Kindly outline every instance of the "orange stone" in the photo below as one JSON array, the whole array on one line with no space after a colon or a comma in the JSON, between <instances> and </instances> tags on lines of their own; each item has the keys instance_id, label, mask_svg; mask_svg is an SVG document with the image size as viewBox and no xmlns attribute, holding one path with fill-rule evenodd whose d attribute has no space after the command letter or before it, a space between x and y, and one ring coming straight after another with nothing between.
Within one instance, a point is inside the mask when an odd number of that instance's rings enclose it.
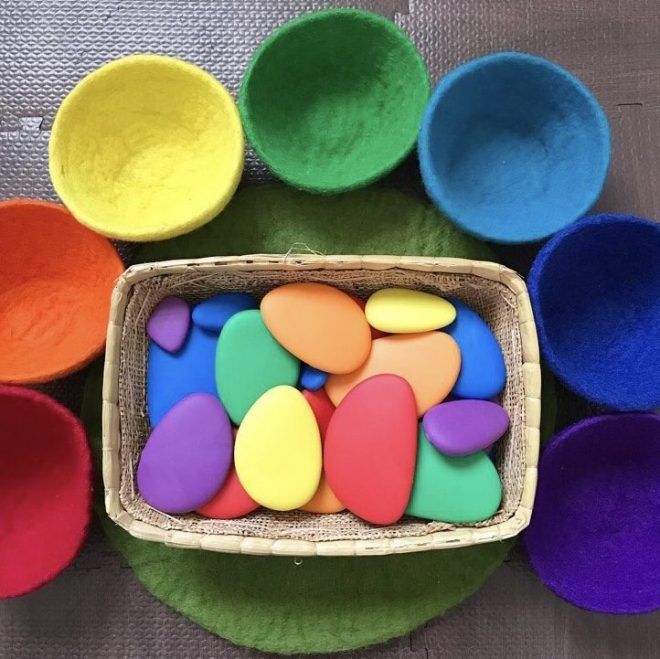
<instances>
[{"instance_id":1,"label":"orange stone","mask_svg":"<svg viewBox=\"0 0 660 659\"><path fill-rule=\"evenodd\" d=\"M363 312L349 295L333 287L318 283L291 283L274 289L264 296L260 308L265 325L277 341L288 351L309 365L329 373L340 374L349 373L359 368L367 359L371 346L370 327Z\"/></svg>"},{"instance_id":2,"label":"orange stone","mask_svg":"<svg viewBox=\"0 0 660 659\"><path fill-rule=\"evenodd\" d=\"M301 507L302 511L317 513L333 513L340 512L346 508L343 504L336 496L329 485L324 470L318 488L314 496L308 503ZM322 442L324 442L327 427L335 410L334 406L323 389L315 391L303 390L302 394L308 402L316 418L319 428Z\"/></svg>"},{"instance_id":3,"label":"orange stone","mask_svg":"<svg viewBox=\"0 0 660 659\"><path fill-rule=\"evenodd\" d=\"M446 398L452 390L460 372L461 358L459 346L453 338L445 333L436 331L422 333L390 335L374 340L369 357L362 367L352 373L340 375L331 375L326 382L325 389L334 405L338 406L352 388L369 377L380 374L395 374L408 381L415 395L418 416L423 415L426 411Z\"/></svg>"}]
</instances>

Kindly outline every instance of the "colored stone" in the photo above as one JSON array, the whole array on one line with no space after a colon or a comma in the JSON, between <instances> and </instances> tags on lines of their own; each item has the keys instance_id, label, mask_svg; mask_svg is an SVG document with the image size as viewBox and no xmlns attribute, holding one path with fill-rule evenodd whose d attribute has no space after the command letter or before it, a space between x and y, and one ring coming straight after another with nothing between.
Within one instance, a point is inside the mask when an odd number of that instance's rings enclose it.
<instances>
[{"instance_id":1,"label":"colored stone","mask_svg":"<svg viewBox=\"0 0 660 659\"><path fill-rule=\"evenodd\" d=\"M436 295L416 290L401 288L386 288L377 291L370 296L366 303L365 312L368 321L371 326L381 331L389 333L416 333L429 331L442 328L454 321L456 312L452 304L443 298Z\"/></svg>"},{"instance_id":2,"label":"colored stone","mask_svg":"<svg viewBox=\"0 0 660 659\"><path fill-rule=\"evenodd\" d=\"M396 523L403 514L409 499L415 468L417 422L414 392L405 380L395 375L386 374L375 376L357 384L336 409L328 425L324 453L324 465L329 485L338 497L352 513L371 523L384 525Z\"/></svg>"},{"instance_id":3,"label":"colored stone","mask_svg":"<svg viewBox=\"0 0 660 659\"><path fill-rule=\"evenodd\" d=\"M238 292L229 292L215 295L201 302L195 306L192 312L192 319L195 324L208 331L219 333L231 316L241 311L258 308L258 304L252 296L246 293Z\"/></svg>"},{"instance_id":4,"label":"colored stone","mask_svg":"<svg viewBox=\"0 0 660 659\"><path fill-rule=\"evenodd\" d=\"M410 500L406 509L406 514L416 517L450 523L474 523L488 519L496 512L501 502L502 488L499 476L492 462L484 452L478 452L468 456L458 457L447 456L437 450L428 440L420 423L418 437L417 465Z\"/></svg>"},{"instance_id":5,"label":"colored stone","mask_svg":"<svg viewBox=\"0 0 660 659\"><path fill-rule=\"evenodd\" d=\"M215 361L215 372L218 393L230 417L235 424L240 424L251 406L268 390L279 385L295 385L298 379L299 369L299 361L279 344L266 327L259 310L246 310L233 315L226 323L218 340Z\"/></svg>"},{"instance_id":6,"label":"colored stone","mask_svg":"<svg viewBox=\"0 0 660 659\"><path fill-rule=\"evenodd\" d=\"M186 301L177 297L166 297L155 307L147 322L147 334L155 343L168 352L176 352L181 348L187 336L190 323L190 307Z\"/></svg>"},{"instance_id":7,"label":"colored stone","mask_svg":"<svg viewBox=\"0 0 660 659\"><path fill-rule=\"evenodd\" d=\"M464 399L441 403L433 407L424 415L423 422L424 431L428 439L439 451L452 456L461 456L487 449L505 433L509 425L508 413L498 404L489 401Z\"/></svg>"},{"instance_id":8,"label":"colored stone","mask_svg":"<svg viewBox=\"0 0 660 659\"><path fill-rule=\"evenodd\" d=\"M261 303L261 309L266 326L276 339L290 352L309 365L329 373L348 373L360 367L368 357L371 346L369 325L364 314L347 294L331 286L318 283L293 283L277 287L266 294Z\"/></svg>"},{"instance_id":9,"label":"colored stone","mask_svg":"<svg viewBox=\"0 0 660 659\"><path fill-rule=\"evenodd\" d=\"M301 393L295 388L288 386L276 386L262 395L249 410L238 430L234 455L237 474L247 493L260 504L268 508L281 511L295 509L305 504L314 496L320 480L322 464L322 449L319 429L312 409Z\"/></svg>"},{"instance_id":10,"label":"colored stone","mask_svg":"<svg viewBox=\"0 0 660 659\"><path fill-rule=\"evenodd\" d=\"M450 299L457 312L456 320L443 330L455 339L461 349L462 359L461 369L452 394L461 398L491 399L502 391L506 380L506 367L501 348L492 331L480 316L464 303L456 299Z\"/></svg>"},{"instance_id":11,"label":"colored stone","mask_svg":"<svg viewBox=\"0 0 660 659\"><path fill-rule=\"evenodd\" d=\"M335 410L334 406L323 389L313 391L305 390L301 392L309 404L315 416L321 436L322 445L324 446L327 427ZM334 513L345 509L344 505L336 496L328 484L324 469L317 490L311 501L300 508L304 511L318 513Z\"/></svg>"},{"instance_id":12,"label":"colored stone","mask_svg":"<svg viewBox=\"0 0 660 659\"><path fill-rule=\"evenodd\" d=\"M232 465L225 481L221 488L212 499L202 506L198 508L196 512L208 518L221 519L232 519L246 515L258 508L259 504L251 498L242 485L235 470L232 458ZM234 440L238 429L233 428Z\"/></svg>"},{"instance_id":13,"label":"colored stone","mask_svg":"<svg viewBox=\"0 0 660 659\"><path fill-rule=\"evenodd\" d=\"M374 375L389 373L398 375L408 381L414 392L417 403L418 416L424 414L429 408L443 400L448 395L455 383L460 368L461 356L458 346L452 337L441 332L427 332L418 334L390 335L374 340L369 358L361 368L351 374L330 376L325 387L330 398L335 405L339 405L348 392L359 383Z\"/></svg>"},{"instance_id":14,"label":"colored stone","mask_svg":"<svg viewBox=\"0 0 660 659\"><path fill-rule=\"evenodd\" d=\"M149 505L165 513L186 513L194 510L211 499L223 485L231 465L232 445L232 429L226 413L217 397L206 393L191 394L171 409L154 429L149 437L141 454L137 472L137 484L141 494Z\"/></svg>"},{"instance_id":15,"label":"colored stone","mask_svg":"<svg viewBox=\"0 0 660 659\"><path fill-rule=\"evenodd\" d=\"M353 294L348 293L349 297L355 301L363 312L364 312L366 306L366 302L360 298ZM371 336L372 340L386 335L388 334L377 329L370 325Z\"/></svg>"},{"instance_id":16,"label":"colored stone","mask_svg":"<svg viewBox=\"0 0 660 659\"><path fill-rule=\"evenodd\" d=\"M158 424L168 410L190 394L204 392L217 396L214 365L217 340L217 336L204 331L193 324L181 349L175 353L170 353L151 341L148 351L146 381L147 412L152 429Z\"/></svg>"},{"instance_id":17,"label":"colored stone","mask_svg":"<svg viewBox=\"0 0 660 659\"><path fill-rule=\"evenodd\" d=\"M300 387L312 391L320 390L325 384L328 378L328 373L315 368L307 364L302 364L300 372L299 383Z\"/></svg>"}]
</instances>

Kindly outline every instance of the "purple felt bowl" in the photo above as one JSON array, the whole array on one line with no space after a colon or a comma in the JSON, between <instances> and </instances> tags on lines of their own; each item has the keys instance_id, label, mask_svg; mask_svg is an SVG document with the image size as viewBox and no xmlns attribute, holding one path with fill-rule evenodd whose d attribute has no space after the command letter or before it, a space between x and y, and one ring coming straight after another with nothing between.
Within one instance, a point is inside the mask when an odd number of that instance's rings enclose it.
<instances>
[{"instance_id":1,"label":"purple felt bowl","mask_svg":"<svg viewBox=\"0 0 660 659\"><path fill-rule=\"evenodd\" d=\"M574 424L554 437L545 449L540 462L537 494L531 523L523 537L533 568L540 579L556 594L578 607L602 613L632 614L649 612L660 608L660 415L649 413L630 413L593 417Z\"/></svg>"}]
</instances>

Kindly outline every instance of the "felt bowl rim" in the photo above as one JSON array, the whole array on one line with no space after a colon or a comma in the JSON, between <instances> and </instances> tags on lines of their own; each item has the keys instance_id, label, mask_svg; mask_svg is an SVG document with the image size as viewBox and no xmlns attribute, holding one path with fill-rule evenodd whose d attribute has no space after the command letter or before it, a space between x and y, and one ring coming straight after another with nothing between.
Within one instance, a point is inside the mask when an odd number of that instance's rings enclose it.
<instances>
[{"instance_id":1,"label":"felt bowl rim","mask_svg":"<svg viewBox=\"0 0 660 659\"><path fill-rule=\"evenodd\" d=\"M634 419L647 419L655 423L658 427L658 436L660 440L660 414L651 412L626 412L597 415L582 419L558 432L544 447L539 465L539 483L543 484L543 463L566 443L572 443L572 437L581 434L583 430L600 424L609 425L625 418ZM522 535L522 541L534 572L544 585L556 595L571 604L588 611L618 615L649 613L660 609L660 593L657 599L657 603L654 607L637 610L616 610L593 606L582 605L559 590L554 583L549 583L542 575L535 560L535 554L529 551L527 537L530 532L529 526ZM618 545L622 550L626 545Z\"/></svg>"},{"instance_id":2,"label":"felt bowl rim","mask_svg":"<svg viewBox=\"0 0 660 659\"><path fill-rule=\"evenodd\" d=\"M84 543L91 520L92 508L92 459L85 428L81 420L70 410L45 393L24 387L14 385L0 384L0 398L12 400L17 398L26 400L31 404L41 407L60 422L69 427L73 443L81 447L80 457L89 486L85 491L87 515L78 540L69 558L61 564L46 571L42 579L27 586L19 592L11 594L7 598L18 597L34 591L56 578L77 556ZM26 415L24 419L27 426L31 425L32 416ZM63 487L69 487L72 481L67 479L63 481ZM30 520L24 520L23 530L28 528ZM52 449L56 452L57 446L52 443Z\"/></svg>"},{"instance_id":3,"label":"felt bowl rim","mask_svg":"<svg viewBox=\"0 0 660 659\"><path fill-rule=\"evenodd\" d=\"M408 50L410 58L420 66L427 98L430 92L430 82L426 63L413 41L403 29L392 21L379 14L366 10L354 8L329 8L300 15L288 21L271 32L261 43L252 55L242 79L238 97L238 105L246 136L257 154L270 171L283 181L299 189L315 193L330 194L346 192L363 187L381 178L405 160L414 147L417 140L417 132L411 134L399 156L382 163L378 169L369 175L362 175L349 184L328 186L314 185L299 181L284 168L273 162L268 145L264 148L264 141L259 139L254 129L255 123L247 97L247 89L250 84L254 70L273 44L287 38L290 32L306 27L312 24L341 17L351 20L358 20L381 27L382 34L394 38ZM420 84L421 77L414 84ZM409 81L409 89L414 82Z\"/></svg>"},{"instance_id":4,"label":"felt bowl rim","mask_svg":"<svg viewBox=\"0 0 660 659\"><path fill-rule=\"evenodd\" d=\"M528 288L533 307L540 346L547 364L553 372L571 391L593 403L612 407L613 402L593 392L589 386L585 387L581 379L573 379L564 372L563 365L564 361L556 351L544 320L543 305L541 301L545 266L557 248L566 240L578 233L602 226L603 223L624 225L631 228L644 227L656 228L659 233L658 243L660 247L660 225L648 219L636 216L620 214L601 214L586 217L560 231L544 245L535 258L528 276ZM616 404L616 409L623 411L632 411L640 409L640 404L634 396L628 396L628 405ZM660 407L660 379L656 396L653 400L643 402L641 408L650 409ZM632 379L629 384L633 385L636 380ZM622 269L622 261L618 267ZM560 294L565 297L565 291Z\"/></svg>"},{"instance_id":5,"label":"felt bowl rim","mask_svg":"<svg viewBox=\"0 0 660 659\"><path fill-rule=\"evenodd\" d=\"M564 226L568 225L589 211L598 199L604 186L611 159L611 138L608 120L601 106L592 92L580 79L562 67L545 58L521 52L511 51L504 51L469 60L451 71L440 80L433 93L422 118L418 143L418 155L423 183L428 195L436 207L443 212L458 226L475 237L503 244L518 244L538 241L551 235L558 230L544 230L542 226L523 236L503 236L492 230L487 233L476 230L468 219L463 218L461 210L453 205L447 187L439 176L431 155L431 144L433 139L432 120L440 105L451 90L460 80L470 76L477 70L504 63L516 66L538 67L553 73L578 92L584 101L585 107L589 109L602 137L592 160L598 159L602 172L599 180L595 182L589 193L584 195L584 202L580 210L567 218Z\"/></svg>"},{"instance_id":6,"label":"felt bowl rim","mask_svg":"<svg viewBox=\"0 0 660 659\"><path fill-rule=\"evenodd\" d=\"M89 364L99 355L103 352L106 341L106 335L105 331L100 334L92 347L65 366L59 369L46 371L30 377L4 379L0 370L0 383L11 384L39 384L69 375ZM75 219L68 209L58 203L37 199L17 198L0 201L0 238L2 234L2 223L8 220L2 217L6 209L16 208L26 206L42 209L50 213L55 212L68 217L72 223ZM94 240L105 240L116 258L117 268L116 278L124 271L124 265L114 246L102 236L95 233L90 233L90 237ZM2 272L2 265L0 260L0 272ZM39 221L49 221L45 218ZM71 241L68 246L73 247ZM38 231L35 235L39 237ZM56 256L49 251L52 256Z\"/></svg>"},{"instance_id":7,"label":"felt bowl rim","mask_svg":"<svg viewBox=\"0 0 660 659\"><path fill-rule=\"evenodd\" d=\"M49 141L49 171L52 184L59 197L77 220L91 229L110 238L140 242L171 238L188 232L208 222L221 212L233 196L242 176L245 144L241 121L236 103L224 85L210 73L192 63L171 56L156 54L138 53L118 58L104 64L87 74L70 90L57 111L53 124ZM137 226L116 228L94 214L87 213L81 210L76 195L70 192L68 178L61 172L62 152L69 135L61 129L62 117L66 116L77 104L84 103L87 95L95 86L98 80L109 77L122 76L122 70L136 66L158 68L164 67L180 76L186 76L197 81L199 88L205 90L205 98L215 94L215 101L222 109L224 118L232 131L238 138L234 150L226 149L222 152L222 159L233 163L232 173L224 188L217 188L215 201L209 202L206 208L174 224L160 226L156 229Z\"/></svg>"}]
</instances>

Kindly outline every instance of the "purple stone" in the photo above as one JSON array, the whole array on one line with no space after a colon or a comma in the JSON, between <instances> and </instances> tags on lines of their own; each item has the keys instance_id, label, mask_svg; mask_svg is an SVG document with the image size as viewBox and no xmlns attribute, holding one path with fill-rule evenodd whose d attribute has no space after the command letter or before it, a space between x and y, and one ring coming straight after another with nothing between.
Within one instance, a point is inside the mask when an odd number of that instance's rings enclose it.
<instances>
[{"instance_id":1,"label":"purple stone","mask_svg":"<svg viewBox=\"0 0 660 659\"><path fill-rule=\"evenodd\" d=\"M140 492L149 505L165 513L183 513L192 511L210 500L223 485L232 462L233 446L232 426L219 398L206 393L197 393L184 398L167 413L153 430L142 452L137 472L137 482Z\"/></svg>"},{"instance_id":2,"label":"purple stone","mask_svg":"<svg viewBox=\"0 0 660 659\"><path fill-rule=\"evenodd\" d=\"M165 297L154 309L147 323L147 333L152 340L162 348L172 353L178 351L184 343L189 329L191 312L188 303L179 297Z\"/></svg>"},{"instance_id":3,"label":"purple stone","mask_svg":"<svg viewBox=\"0 0 660 659\"><path fill-rule=\"evenodd\" d=\"M491 401L467 399L441 403L433 407L424 415L423 422L424 431L431 443L440 451L451 456L461 456L471 454L488 448L505 433L509 425L508 414L501 406Z\"/></svg>"}]
</instances>

